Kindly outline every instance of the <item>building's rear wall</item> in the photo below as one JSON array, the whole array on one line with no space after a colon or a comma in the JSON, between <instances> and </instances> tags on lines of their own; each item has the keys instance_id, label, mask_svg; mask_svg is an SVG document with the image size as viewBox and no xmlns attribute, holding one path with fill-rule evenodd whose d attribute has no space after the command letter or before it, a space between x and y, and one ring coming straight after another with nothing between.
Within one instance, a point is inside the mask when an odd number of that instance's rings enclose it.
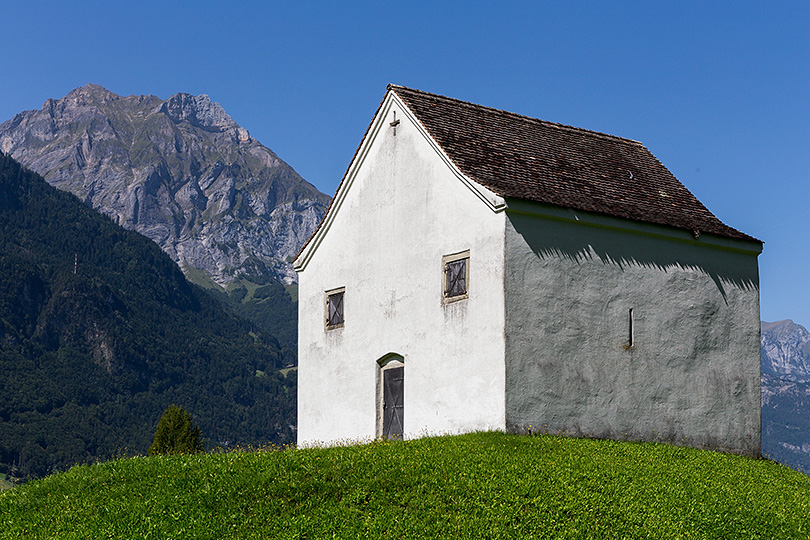
<instances>
[{"instance_id":1,"label":"building's rear wall","mask_svg":"<svg viewBox=\"0 0 810 540\"><path fill-rule=\"evenodd\" d=\"M536 431L628 440L658 440L683 445L755 455L760 454L759 289L757 258L759 243L737 243L752 250L748 253L708 246L706 241L672 233L668 239L636 231L620 230L509 212L506 230L506 428L516 432ZM633 309L635 343L629 348L629 310ZM649 226L649 234L662 230Z\"/></svg>"}]
</instances>

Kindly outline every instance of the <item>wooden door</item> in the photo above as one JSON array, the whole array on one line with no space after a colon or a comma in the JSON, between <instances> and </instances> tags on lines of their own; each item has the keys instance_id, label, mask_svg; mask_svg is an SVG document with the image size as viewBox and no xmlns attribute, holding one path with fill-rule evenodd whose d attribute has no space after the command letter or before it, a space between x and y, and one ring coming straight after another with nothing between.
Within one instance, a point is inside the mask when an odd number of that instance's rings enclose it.
<instances>
[{"instance_id":1,"label":"wooden door","mask_svg":"<svg viewBox=\"0 0 810 540\"><path fill-rule=\"evenodd\" d=\"M391 439L402 439L403 435L404 415L404 367L398 367L383 370L383 437Z\"/></svg>"}]
</instances>

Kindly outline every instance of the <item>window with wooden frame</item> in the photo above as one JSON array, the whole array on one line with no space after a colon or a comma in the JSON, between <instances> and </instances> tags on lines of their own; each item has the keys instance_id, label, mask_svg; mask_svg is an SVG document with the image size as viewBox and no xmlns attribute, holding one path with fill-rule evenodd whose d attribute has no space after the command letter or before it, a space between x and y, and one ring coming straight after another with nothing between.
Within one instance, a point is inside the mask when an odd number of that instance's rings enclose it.
<instances>
[{"instance_id":1,"label":"window with wooden frame","mask_svg":"<svg viewBox=\"0 0 810 540\"><path fill-rule=\"evenodd\" d=\"M443 256L442 260L443 272L443 302L447 303L463 299L468 298L469 278L469 266L470 250Z\"/></svg>"},{"instance_id":2,"label":"window with wooden frame","mask_svg":"<svg viewBox=\"0 0 810 540\"><path fill-rule=\"evenodd\" d=\"M343 327L344 323L344 299L345 287L328 291L325 294L325 326L327 330Z\"/></svg>"}]
</instances>

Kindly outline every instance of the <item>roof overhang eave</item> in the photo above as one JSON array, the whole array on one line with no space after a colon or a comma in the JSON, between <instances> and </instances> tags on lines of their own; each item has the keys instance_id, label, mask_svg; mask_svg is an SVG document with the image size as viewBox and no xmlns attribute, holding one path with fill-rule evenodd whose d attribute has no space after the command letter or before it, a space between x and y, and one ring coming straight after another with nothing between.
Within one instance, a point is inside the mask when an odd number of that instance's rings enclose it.
<instances>
[{"instance_id":1,"label":"roof overhang eave","mask_svg":"<svg viewBox=\"0 0 810 540\"><path fill-rule=\"evenodd\" d=\"M701 244L707 246L754 255L759 255L763 250L763 242L756 239L734 238L703 232L696 236L694 232L683 229L665 225L643 222L584 211L554 205L515 198L505 198L503 210L508 214L520 214L589 226L633 233L642 235Z\"/></svg>"}]
</instances>

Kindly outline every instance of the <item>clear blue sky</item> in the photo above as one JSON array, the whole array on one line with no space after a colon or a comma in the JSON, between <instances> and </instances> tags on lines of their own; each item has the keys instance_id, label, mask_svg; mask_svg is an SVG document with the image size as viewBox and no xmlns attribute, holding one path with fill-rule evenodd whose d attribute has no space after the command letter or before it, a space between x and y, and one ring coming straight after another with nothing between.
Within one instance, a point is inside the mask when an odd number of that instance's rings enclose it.
<instances>
[{"instance_id":1,"label":"clear blue sky","mask_svg":"<svg viewBox=\"0 0 810 540\"><path fill-rule=\"evenodd\" d=\"M332 196L389 81L531 116L635 139L644 143L721 220L766 242L760 259L762 319L769 321L788 318L810 327L810 183L810 2L681 1L653 2L333 2L145 2L8 2L3 8L2 48L4 61L0 76L0 123L22 110L39 109L47 98L60 98L72 89L92 81L122 95L153 94L165 99L175 92L206 93L238 122L322 191Z\"/></svg>"}]
</instances>

